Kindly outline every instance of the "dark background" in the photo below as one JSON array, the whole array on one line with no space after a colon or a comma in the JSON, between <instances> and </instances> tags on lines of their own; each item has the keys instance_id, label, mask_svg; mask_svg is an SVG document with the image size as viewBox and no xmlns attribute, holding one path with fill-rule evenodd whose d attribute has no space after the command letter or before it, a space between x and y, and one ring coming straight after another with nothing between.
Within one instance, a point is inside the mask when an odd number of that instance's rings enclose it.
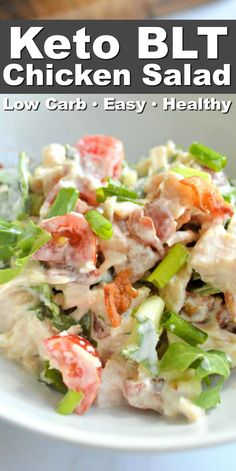
<instances>
[{"instance_id":1,"label":"dark background","mask_svg":"<svg viewBox=\"0 0 236 471\"><path fill-rule=\"evenodd\" d=\"M0 80L0 93L99 93L168 93L172 94L183 93L236 93L236 82L235 35L236 20L226 21L195 20L175 21L168 20L116 21L110 21L50 20L32 20L26 21L14 20L0 20L0 65L1 69ZM73 85L63 86L56 84L52 86L28 86L24 84L17 86L10 86L4 83L3 76L3 68L11 62L18 63L24 67L26 63L34 63L35 67L45 70L46 63L53 63L55 71L63 68L73 70L75 63L82 63L86 69L107 69L111 71L115 68L120 69L127 68L131 74L131 86L115 86L111 84L104 86L95 85L91 86L77 86ZM142 82L143 73L142 69L145 64L157 62L163 70L172 68L182 70L184 63L192 63L193 70L205 68L211 71L222 67L225 62L231 64L231 86L225 86L167 86L162 83L157 86L147 86ZM44 57L44 59L32 60L27 51L23 52L21 60L10 60L10 26L21 26L24 33L32 25L45 27L39 34L35 41L44 56L43 46L46 38L57 33L67 36L72 46L71 54L66 60L54 60ZM157 60L138 60L138 26L163 26L167 32L167 43L170 49L167 57ZM228 26L228 36L221 36L219 42L219 60L206 60L206 36L197 36L197 27L202 25L207 26ZM96 36L108 34L115 36L120 41L120 51L117 57L111 60L100 60L92 53L92 44ZM185 49L199 49L199 60L172 60L172 26L184 26ZM77 30L86 26L87 32L91 37L91 42L86 49L91 52L91 59L81 61L76 57L75 46L72 39Z\"/></svg>"}]
</instances>

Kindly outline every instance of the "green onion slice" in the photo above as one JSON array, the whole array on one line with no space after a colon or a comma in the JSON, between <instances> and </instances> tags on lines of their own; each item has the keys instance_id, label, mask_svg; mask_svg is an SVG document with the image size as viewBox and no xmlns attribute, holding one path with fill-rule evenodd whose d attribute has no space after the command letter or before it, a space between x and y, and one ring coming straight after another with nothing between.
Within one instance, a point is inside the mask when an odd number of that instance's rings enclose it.
<instances>
[{"instance_id":1,"label":"green onion slice","mask_svg":"<svg viewBox=\"0 0 236 471\"><path fill-rule=\"evenodd\" d=\"M89 210L85 215L85 217L90 226L94 233L103 239L106 240L111 238L113 234L113 230L112 225L103 215L96 210Z\"/></svg>"},{"instance_id":2,"label":"green onion slice","mask_svg":"<svg viewBox=\"0 0 236 471\"><path fill-rule=\"evenodd\" d=\"M105 201L107 197L115 196L117 197L117 201L122 202L132 202L138 204L142 204L138 199L138 194L134 191L121 184L120 182L112 179L108 179L108 185L105 187L101 187L96 190L96 193L97 201L101 203Z\"/></svg>"},{"instance_id":3,"label":"green onion slice","mask_svg":"<svg viewBox=\"0 0 236 471\"><path fill-rule=\"evenodd\" d=\"M50 218L67 214L74 210L79 194L78 190L74 188L69 187L67 188L61 188L57 195L57 196L53 204L50 209L48 214L48 218Z\"/></svg>"},{"instance_id":4,"label":"green onion slice","mask_svg":"<svg viewBox=\"0 0 236 471\"><path fill-rule=\"evenodd\" d=\"M227 161L227 157L221 154L202 144L195 142L190 146L189 151L201 165L205 166L211 169L216 172L218 172L222 170L226 165Z\"/></svg>"},{"instance_id":5,"label":"green onion slice","mask_svg":"<svg viewBox=\"0 0 236 471\"><path fill-rule=\"evenodd\" d=\"M24 151L19 154L18 166L18 170L20 183L20 187L21 191L24 201L26 201L28 197L29 193L29 173L28 166L29 160L27 155Z\"/></svg>"},{"instance_id":6,"label":"green onion slice","mask_svg":"<svg viewBox=\"0 0 236 471\"><path fill-rule=\"evenodd\" d=\"M64 415L68 415L72 413L79 404L84 397L84 395L82 392L78 392L73 390L68 390L68 391L63 398L59 403L56 410L60 414Z\"/></svg>"},{"instance_id":7,"label":"green onion slice","mask_svg":"<svg viewBox=\"0 0 236 471\"><path fill-rule=\"evenodd\" d=\"M190 167L184 166L180 166L178 167L172 167L171 170L172 172L177 173L181 175L185 178L193 177L196 176L201 178L209 182L211 182L211 177L209 173L196 169Z\"/></svg>"},{"instance_id":8,"label":"green onion slice","mask_svg":"<svg viewBox=\"0 0 236 471\"><path fill-rule=\"evenodd\" d=\"M163 288L170 280L181 268L185 264L188 259L189 255L188 250L181 244L179 243L170 248L170 249L166 256L157 267L149 276L147 279L147 281L151 282L159 288Z\"/></svg>"},{"instance_id":9,"label":"green onion slice","mask_svg":"<svg viewBox=\"0 0 236 471\"><path fill-rule=\"evenodd\" d=\"M233 188L232 190L226 193L223 193L222 195L225 201L230 204L235 205L236 199L236 188Z\"/></svg>"},{"instance_id":10,"label":"green onion slice","mask_svg":"<svg viewBox=\"0 0 236 471\"><path fill-rule=\"evenodd\" d=\"M162 317L161 321L161 325L167 330L173 333L184 340L189 344L193 346L197 346L198 344L202 344L206 341L208 337L207 333L196 327L187 321L182 318L177 314L173 312L165 312Z\"/></svg>"}]
</instances>

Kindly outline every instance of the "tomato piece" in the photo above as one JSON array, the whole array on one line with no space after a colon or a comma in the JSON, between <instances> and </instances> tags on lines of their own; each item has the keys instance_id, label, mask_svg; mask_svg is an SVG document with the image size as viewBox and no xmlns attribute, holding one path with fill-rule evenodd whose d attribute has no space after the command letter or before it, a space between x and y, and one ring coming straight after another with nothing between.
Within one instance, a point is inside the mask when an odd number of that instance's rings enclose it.
<instances>
[{"instance_id":1,"label":"tomato piece","mask_svg":"<svg viewBox=\"0 0 236 471\"><path fill-rule=\"evenodd\" d=\"M103 180L108 177L119 178L121 174L122 163L124 156L124 151L122 142L114 137L101 135L96 135L92 136L86 136L78 141L76 146L80 152L81 161L85 171L89 174L93 174L97 179Z\"/></svg>"},{"instance_id":2,"label":"tomato piece","mask_svg":"<svg viewBox=\"0 0 236 471\"><path fill-rule=\"evenodd\" d=\"M138 291L132 287L130 280L131 278L131 270L124 270L118 274L112 283L107 284L104 288L104 297L106 309L109 317L111 321L112 326L115 327L119 326L121 322L121 314L125 312L131 305L132 299L137 297Z\"/></svg>"},{"instance_id":3,"label":"tomato piece","mask_svg":"<svg viewBox=\"0 0 236 471\"><path fill-rule=\"evenodd\" d=\"M40 224L42 228L51 233L52 238L48 243L43 246L34 254L33 258L37 260L48 262L52 262L72 268L80 268L87 264L91 264L91 269L95 269L97 242L96 237L92 231L83 215L78 213L72 213L61 216L57 216L53 218L45 220Z\"/></svg>"},{"instance_id":4,"label":"tomato piece","mask_svg":"<svg viewBox=\"0 0 236 471\"><path fill-rule=\"evenodd\" d=\"M206 181L198 177L191 177L180 180L180 183L191 189L194 197L194 206L206 213L210 213L214 216L223 216L227 215L231 217L234 213L232 208L229 204L225 202L218 189L214 185L210 184Z\"/></svg>"},{"instance_id":5,"label":"tomato piece","mask_svg":"<svg viewBox=\"0 0 236 471\"><path fill-rule=\"evenodd\" d=\"M79 392L83 392L84 396L80 403L77 407L75 411L78 414L82 414L88 410L95 400L101 380L102 365L97 352L88 340L80 336L67 334L69 335L62 334L53 336L44 340L44 343L51 367L58 369L61 373L65 384L69 389Z\"/></svg>"}]
</instances>

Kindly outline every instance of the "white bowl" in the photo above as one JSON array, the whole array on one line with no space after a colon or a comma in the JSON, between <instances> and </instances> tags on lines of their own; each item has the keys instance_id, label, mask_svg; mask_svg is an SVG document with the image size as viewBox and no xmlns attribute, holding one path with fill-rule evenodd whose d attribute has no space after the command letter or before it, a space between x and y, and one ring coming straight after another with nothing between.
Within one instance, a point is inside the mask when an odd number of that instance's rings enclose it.
<instances>
[{"instance_id":1,"label":"white bowl","mask_svg":"<svg viewBox=\"0 0 236 471\"><path fill-rule=\"evenodd\" d=\"M0 358L1 383L0 394L0 417L41 433L87 446L143 451L153 450L158 451L183 449L218 444L236 439L236 410L234 406L236 391L235 373L227 382L223 390L221 404L207 414L204 420L196 424L188 424L183 420L167 420L156 413L136 410L131 408L101 409L92 407L84 417L73 415L64 417L53 412L59 396L25 372L18 366ZM149 148L157 144L165 143L168 138L180 145L187 146L195 139L213 147L229 156L229 172L232 177L234 171L235 129L235 108L227 116L217 112L165 112L151 107L151 101L158 100L161 109L162 96L123 96L123 99L146 99L149 103L141 116L133 112L105 112L101 110L103 98L84 96L90 106L86 112L51 112L43 110L45 95L38 95L35 99L41 99L41 110L36 112L8 112L1 110L0 149L0 162L13 164L19 150L26 150L38 160L41 146L52 142L73 143L84 134L103 133L115 135L124 141L127 152L127 158L132 161L147 153ZM11 101L22 99L34 99L33 96L10 96ZM93 109L90 105L95 98L99 101L99 107ZM58 96L59 99L74 99L74 96ZM177 99L197 99L198 97L184 96ZM219 99L233 99L227 95Z\"/></svg>"}]
</instances>

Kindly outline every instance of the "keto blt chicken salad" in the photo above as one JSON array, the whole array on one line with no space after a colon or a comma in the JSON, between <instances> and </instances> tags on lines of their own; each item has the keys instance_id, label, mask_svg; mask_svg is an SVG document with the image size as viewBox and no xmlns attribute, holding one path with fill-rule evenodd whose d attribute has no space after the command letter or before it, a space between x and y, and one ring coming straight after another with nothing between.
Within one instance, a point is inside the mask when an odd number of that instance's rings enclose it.
<instances>
[{"instance_id":1,"label":"keto blt chicken salad","mask_svg":"<svg viewBox=\"0 0 236 471\"><path fill-rule=\"evenodd\" d=\"M20 363L43 383L62 394L57 410L60 414L84 413L93 405L114 408L125 404L141 409L149 409L170 417L181 415L194 422L220 402L221 389L236 364L236 223L234 214L236 187L225 175L226 157L200 143L193 142L186 152L171 143L151 149L149 156L132 166L125 160L122 142L113 137L98 135L81 138L75 146L52 144L42 149L42 163L33 169L31 160L25 152L20 153L17 168L0 168L0 351L6 358Z\"/></svg>"}]
</instances>

